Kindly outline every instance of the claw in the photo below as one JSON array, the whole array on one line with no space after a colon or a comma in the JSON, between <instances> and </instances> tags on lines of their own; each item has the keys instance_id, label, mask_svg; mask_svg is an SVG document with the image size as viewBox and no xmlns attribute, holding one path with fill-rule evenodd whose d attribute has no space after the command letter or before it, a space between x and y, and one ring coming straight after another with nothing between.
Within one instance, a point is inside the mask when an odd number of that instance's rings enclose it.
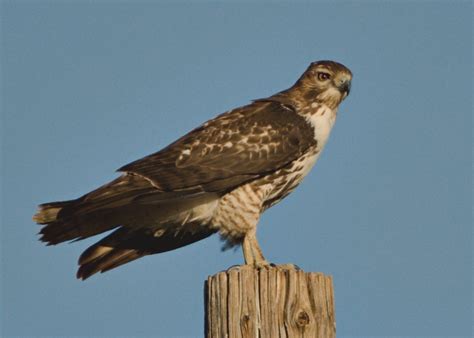
<instances>
[{"instance_id":1,"label":"claw","mask_svg":"<svg viewBox=\"0 0 474 338\"><path fill-rule=\"evenodd\" d=\"M265 260L263 261L255 262L254 265L255 268L259 270L266 269L268 269L272 264Z\"/></svg>"},{"instance_id":2,"label":"claw","mask_svg":"<svg viewBox=\"0 0 474 338\"><path fill-rule=\"evenodd\" d=\"M271 266L277 269L284 270L294 270L298 271L302 270L298 265L289 263L285 264L277 265L273 263L272 262Z\"/></svg>"},{"instance_id":3,"label":"claw","mask_svg":"<svg viewBox=\"0 0 474 338\"><path fill-rule=\"evenodd\" d=\"M226 271L229 272L236 270L236 271L240 270L241 266L242 265L236 265L238 264L234 265L228 268Z\"/></svg>"}]
</instances>

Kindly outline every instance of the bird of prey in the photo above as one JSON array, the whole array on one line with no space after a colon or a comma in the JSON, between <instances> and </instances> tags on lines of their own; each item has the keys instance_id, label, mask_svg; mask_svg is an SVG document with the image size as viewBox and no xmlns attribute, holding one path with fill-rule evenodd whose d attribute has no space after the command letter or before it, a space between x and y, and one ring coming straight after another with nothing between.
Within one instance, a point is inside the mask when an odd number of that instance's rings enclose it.
<instances>
[{"instance_id":1,"label":"bird of prey","mask_svg":"<svg viewBox=\"0 0 474 338\"><path fill-rule=\"evenodd\" d=\"M325 145L336 118L339 105L350 92L352 72L342 64L332 61L320 61L312 63L292 87L266 98L254 100L250 104L228 111L206 122L161 150L117 169L122 174L112 181L74 200L41 204L33 220L45 226L40 230L41 240L51 245L67 241L84 239L114 229L114 231L84 251L80 257L77 278L85 279L98 272L104 272L144 256L173 250L203 239L218 232L229 247L242 244L245 263L260 267L268 265L257 242L256 228L261 214L292 192L314 165Z\"/></svg>"}]
</instances>

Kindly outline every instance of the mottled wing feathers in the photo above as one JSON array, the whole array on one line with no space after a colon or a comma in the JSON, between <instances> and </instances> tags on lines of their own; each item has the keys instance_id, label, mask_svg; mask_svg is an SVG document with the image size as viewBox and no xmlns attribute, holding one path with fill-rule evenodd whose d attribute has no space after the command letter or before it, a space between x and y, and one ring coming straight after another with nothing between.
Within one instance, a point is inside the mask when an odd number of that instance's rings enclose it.
<instances>
[{"instance_id":1,"label":"mottled wing feathers","mask_svg":"<svg viewBox=\"0 0 474 338\"><path fill-rule=\"evenodd\" d=\"M187 191L226 192L245 182L274 171L300 157L314 142L313 130L303 117L299 116L292 108L279 102L261 100L221 115L189 133L163 150L131 163L119 169L121 171L135 173L150 180L161 191Z\"/></svg>"}]
</instances>

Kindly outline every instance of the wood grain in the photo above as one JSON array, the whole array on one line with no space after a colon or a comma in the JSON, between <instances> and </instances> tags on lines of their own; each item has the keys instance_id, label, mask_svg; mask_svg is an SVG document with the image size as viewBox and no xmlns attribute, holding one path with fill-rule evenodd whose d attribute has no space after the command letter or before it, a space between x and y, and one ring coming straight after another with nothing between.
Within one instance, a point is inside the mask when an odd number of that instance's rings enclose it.
<instances>
[{"instance_id":1,"label":"wood grain","mask_svg":"<svg viewBox=\"0 0 474 338\"><path fill-rule=\"evenodd\" d=\"M335 324L334 297L332 278L321 273L306 272L299 270L281 268L277 266L263 269L257 269L251 266L244 265L235 267L208 277L205 286L206 327L205 332L207 338L290 338L297 337L334 338L336 329Z\"/></svg>"}]
</instances>

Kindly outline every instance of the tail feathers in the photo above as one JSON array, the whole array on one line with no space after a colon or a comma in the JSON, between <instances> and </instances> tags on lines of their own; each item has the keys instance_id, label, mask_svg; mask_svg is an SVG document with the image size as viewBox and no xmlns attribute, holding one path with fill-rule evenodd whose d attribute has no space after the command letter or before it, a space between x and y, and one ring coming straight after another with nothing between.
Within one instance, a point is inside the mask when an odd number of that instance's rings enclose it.
<instances>
[{"instance_id":1,"label":"tail feathers","mask_svg":"<svg viewBox=\"0 0 474 338\"><path fill-rule=\"evenodd\" d=\"M41 229L39 233L41 236L40 240L46 242L50 245L56 244L79 237L82 232L83 227L71 218L74 213L74 210L79 202L75 199L70 201L48 203L40 205L37 213L33 216L33 220L37 223L46 225Z\"/></svg>"},{"instance_id":2,"label":"tail feathers","mask_svg":"<svg viewBox=\"0 0 474 338\"><path fill-rule=\"evenodd\" d=\"M37 213L33 216L33 220L37 223L47 225L40 230L41 240L50 244L57 244L69 240L86 238L114 228L118 225L114 223L118 220L118 214L123 215L127 206L136 198L141 195L157 191L148 180L135 175L122 175L114 180L83 196L75 200L60 202L53 202L40 205Z\"/></svg>"},{"instance_id":3,"label":"tail feathers","mask_svg":"<svg viewBox=\"0 0 474 338\"><path fill-rule=\"evenodd\" d=\"M39 233L41 241L46 243L48 245L54 245L68 241L78 241L90 237L120 226L116 223L81 220L72 222L63 222L61 221L48 224L41 229Z\"/></svg>"},{"instance_id":4,"label":"tail feathers","mask_svg":"<svg viewBox=\"0 0 474 338\"><path fill-rule=\"evenodd\" d=\"M34 221L39 224L47 224L56 221L59 217L59 213L66 210L71 209L74 204L78 201L76 200L72 200L70 201L56 202L41 204L37 212L33 217Z\"/></svg>"},{"instance_id":5,"label":"tail feathers","mask_svg":"<svg viewBox=\"0 0 474 338\"><path fill-rule=\"evenodd\" d=\"M176 229L175 227L171 227L163 231L154 233L147 229L132 230L122 227L89 248L80 256L79 261L80 266L77 273L77 278L84 280L96 273L110 270L134 260L147 255L170 251L206 238L215 232L215 230L200 227L198 231L189 231L189 228Z\"/></svg>"},{"instance_id":6,"label":"tail feathers","mask_svg":"<svg viewBox=\"0 0 474 338\"><path fill-rule=\"evenodd\" d=\"M55 245L67 241L83 239L112 229L118 226L116 219L116 215L109 210L102 210L92 213L80 216L76 216L75 212L80 206L80 201L74 200L72 201L56 202L40 205L39 209L33 218L35 222L46 225L39 231L40 240L47 243L47 245Z\"/></svg>"}]
</instances>

